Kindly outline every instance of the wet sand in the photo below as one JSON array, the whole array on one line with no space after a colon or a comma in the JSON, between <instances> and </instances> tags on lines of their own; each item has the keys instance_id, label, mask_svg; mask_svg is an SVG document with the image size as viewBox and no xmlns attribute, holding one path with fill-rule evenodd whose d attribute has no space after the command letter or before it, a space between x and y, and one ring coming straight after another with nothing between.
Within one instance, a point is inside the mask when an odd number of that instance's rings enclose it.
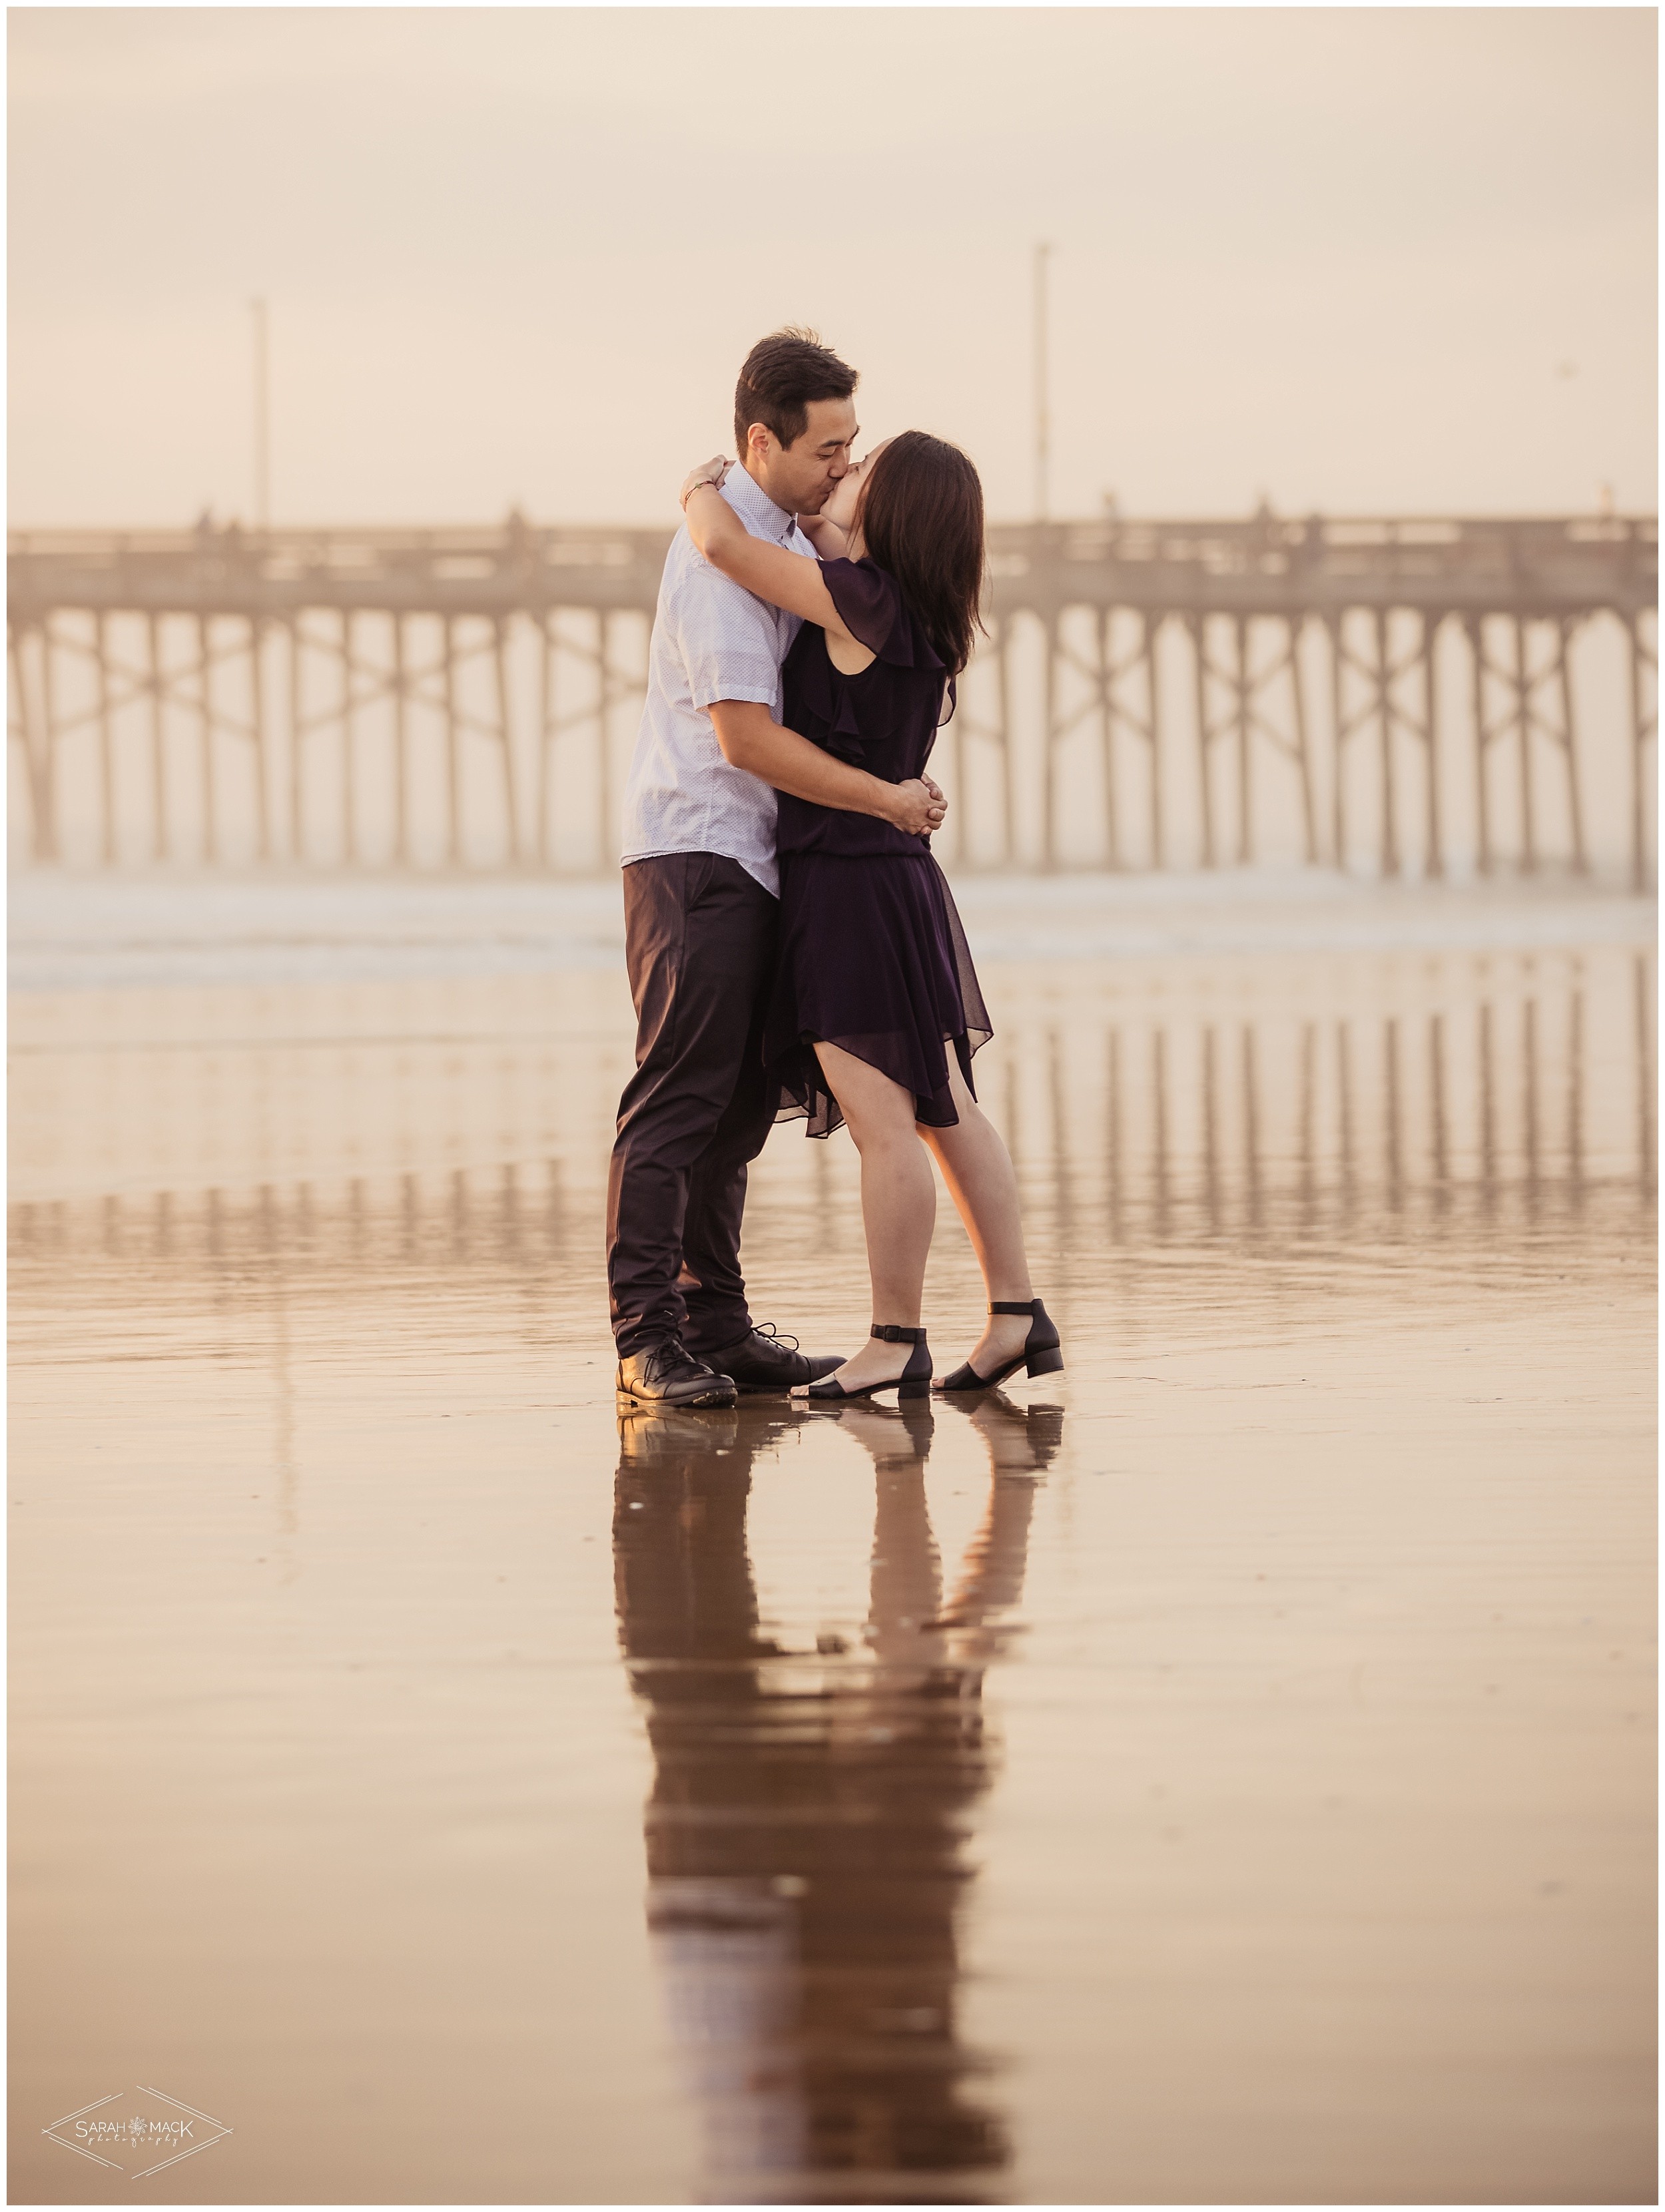
<instances>
[{"instance_id":1,"label":"wet sand","mask_svg":"<svg viewBox=\"0 0 1665 2212\"><path fill-rule=\"evenodd\" d=\"M186 927L136 955L131 923L25 935L12 1022L13 2198L102 2203L137 2186L40 2132L107 2093L161 2092L234 2130L143 2187L188 2202L1653 2202L1652 963L1631 914L1514 925L1472 903L1443 932L1314 911L1234 951L1231 918L1114 953L1071 911L1000 922L999 890L971 928L1008 932L985 975L999 1033L977 1067L1022 1174L1040 1282L1066 1337L1067 1374L969 1407L616 1419L599 1269L602 1173L630 1026L605 933L561 926L526 955L438 956L338 940L270 957ZM853 1154L780 1131L756 1170L745 1255L759 1314L837 1350L866 1317ZM975 1333L975 1273L945 1204L927 1314L941 1363Z\"/></svg>"}]
</instances>

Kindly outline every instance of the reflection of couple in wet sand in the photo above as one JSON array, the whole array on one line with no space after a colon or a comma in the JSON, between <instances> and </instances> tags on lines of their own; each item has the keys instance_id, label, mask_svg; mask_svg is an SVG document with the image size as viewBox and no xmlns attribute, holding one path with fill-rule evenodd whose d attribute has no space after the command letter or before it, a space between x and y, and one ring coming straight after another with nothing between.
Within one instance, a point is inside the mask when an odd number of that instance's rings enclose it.
<instances>
[{"instance_id":1,"label":"reflection of couple in wet sand","mask_svg":"<svg viewBox=\"0 0 1665 2212\"><path fill-rule=\"evenodd\" d=\"M608 1261L620 1392L636 1403L713 1407L758 1391L836 1403L894 1387L908 1400L929 1392L933 1371L920 1313L936 1202L929 1148L969 1231L989 1294L987 1324L968 1357L937 1389L980 1391L1024 1366L1032 1376L1062 1366L1058 1334L1030 1285L1015 1176L1005 1145L975 1100L970 1062L991 1030L962 927L928 839L945 805L925 767L976 629L984 566L983 497L975 469L955 447L907 431L854 462L856 374L811 337L787 331L760 342L744 364L735 398L738 468L719 459L692 472L682 491L686 523L666 561L653 633L647 694L625 799L624 887L628 964L638 1019L637 1068L622 1098L609 1187ZM796 1116L819 1137L847 1121L858 1149L872 1293L872 1334L854 1358L811 1358L751 1322L738 1255L747 1172L775 1118Z\"/></svg>"},{"instance_id":2,"label":"reflection of couple in wet sand","mask_svg":"<svg viewBox=\"0 0 1665 2212\"><path fill-rule=\"evenodd\" d=\"M633 1688L645 1714L655 1775L645 1813L649 1920L672 2022L706 2124L702 2200L978 2203L1011 2154L981 2057L963 2042L959 2016L960 1923L969 1881L969 1815L992 1781L996 1748L983 1711L982 1683L1022 1589L1036 1478L1057 1450L1062 1413L988 1392L969 1410L992 1462L987 1501L955 1588L946 1595L923 1481L934 1422L928 1402L846 1404L833 1417L873 1459L877 1491L866 1620L850 1634L766 1630L746 1541L754 1462L764 1471L802 1415L779 1401L707 1413L650 1409L623 1412L614 1531L619 1632Z\"/></svg>"}]
</instances>

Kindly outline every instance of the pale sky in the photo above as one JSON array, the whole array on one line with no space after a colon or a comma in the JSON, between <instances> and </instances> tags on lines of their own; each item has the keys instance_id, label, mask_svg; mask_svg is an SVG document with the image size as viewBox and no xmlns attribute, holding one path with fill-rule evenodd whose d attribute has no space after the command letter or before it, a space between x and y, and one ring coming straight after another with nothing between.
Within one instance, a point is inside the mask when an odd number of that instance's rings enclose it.
<instances>
[{"instance_id":1,"label":"pale sky","mask_svg":"<svg viewBox=\"0 0 1665 2212\"><path fill-rule=\"evenodd\" d=\"M1656 15L1650 9L12 9L10 13L10 511L13 524L162 524L252 512L250 296L271 303L276 521L485 521L517 501L540 520L671 521L685 468L728 445L733 377L751 341L783 320L811 323L859 369L865 433L921 427L962 442L981 469L994 516L1031 511L1030 252L1044 238L1052 253L1053 513L1094 513L1109 489L1129 514L1240 514L1265 492L1283 513L1553 512L1655 507Z\"/></svg>"}]
</instances>

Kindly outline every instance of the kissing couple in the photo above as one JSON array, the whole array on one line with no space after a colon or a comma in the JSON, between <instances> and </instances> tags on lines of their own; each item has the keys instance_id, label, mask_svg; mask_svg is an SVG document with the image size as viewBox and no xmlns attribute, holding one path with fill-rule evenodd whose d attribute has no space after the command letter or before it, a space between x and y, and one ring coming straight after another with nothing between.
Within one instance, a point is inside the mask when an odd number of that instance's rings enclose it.
<instances>
[{"instance_id":1,"label":"kissing couple","mask_svg":"<svg viewBox=\"0 0 1665 2212\"><path fill-rule=\"evenodd\" d=\"M894 435L855 462L857 374L810 332L787 329L760 341L743 364L734 400L738 467L720 458L692 471L681 489L684 523L667 556L653 628L646 702L626 788L623 858L628 973L638 1021L636 1070L622 1097L608 1183L607 1263L621 1402L715 1407L760 1391L831 1403L894 1388L906 1399L929 1393L933 1369L920 1313L937 1200L928 1147L969 1236L989 1295L987 1328L939 1392L984 1391L1025 1365L1031 1377L1063 1366L1058 1332L1032 1291L1011 1158L975 1098L971 1057L992 1032L960 920L928 841L946 802L925 768L978 629L985 558L983 498L975 467L956 447L918 430ZM847 1121L858 1150L872 1297L871 1335L851 1359L810 1356L750 1319L738 1257L747 1171L777 1118L823 1138Z\"/></svg>"}]
</instances>

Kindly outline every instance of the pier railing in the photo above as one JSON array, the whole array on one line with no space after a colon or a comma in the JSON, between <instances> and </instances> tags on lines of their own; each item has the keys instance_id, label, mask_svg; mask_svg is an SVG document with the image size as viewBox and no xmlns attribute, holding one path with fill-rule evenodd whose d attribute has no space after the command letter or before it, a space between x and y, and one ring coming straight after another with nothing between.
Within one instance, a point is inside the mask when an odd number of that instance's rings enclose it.
<instances>
[{"instance_id":1,"label":"pier railing","mask_svg":"<svg viewBox=\"0 0 1665 2212\"><path fill-rule=\"evenodd\" d=\"M964 866L1163 869L1297 860L1392 877L1592 866L1593 848L1638 884L1650 880L1657 707L1656 522L1652 517L1284 519L1266 513L1239 521L1089 520L991 529L987 632L937 756L955 805L945 847ZM611 865L667 531L535 526L514 516L482 529L22 531L10 534L9 623L14 857L41 863L464 866L586 872Z\"/></svg>"}]
</instances>

